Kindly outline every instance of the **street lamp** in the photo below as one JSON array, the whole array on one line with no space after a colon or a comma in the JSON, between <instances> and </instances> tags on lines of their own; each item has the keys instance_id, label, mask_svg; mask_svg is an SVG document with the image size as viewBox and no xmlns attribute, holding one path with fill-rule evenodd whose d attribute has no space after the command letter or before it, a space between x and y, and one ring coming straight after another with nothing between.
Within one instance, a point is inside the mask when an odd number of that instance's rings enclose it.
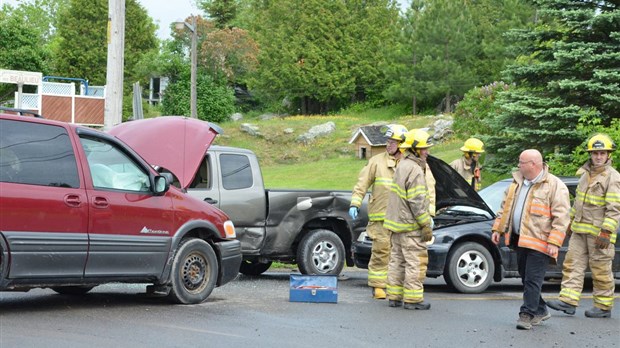
<instances>
[{"instance_id":1,"label":"street lamp","mask_svg":"<svg viewBox=\"0 0 620 348\"><path fill-rule=\"evenodd\" d=\"M196 79L197 71L197 36L196 17L192 14L191 16L192 20L192 24L179 20L175 24L175 28L180 31L186 28L190 30L192 34L191 41L191 81L190 102L191 118L197 118L197 83Z\"/></svg>"}]
</instances>

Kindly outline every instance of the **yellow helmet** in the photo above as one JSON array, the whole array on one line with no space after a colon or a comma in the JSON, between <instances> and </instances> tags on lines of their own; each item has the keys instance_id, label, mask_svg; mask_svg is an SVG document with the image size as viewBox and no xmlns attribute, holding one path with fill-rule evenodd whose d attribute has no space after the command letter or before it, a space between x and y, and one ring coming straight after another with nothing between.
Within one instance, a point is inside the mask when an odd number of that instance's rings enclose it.
<instances>
[{"instance_id":1,"label":"yellow helmet","mask_svg":"<svg viewBox=\"0 0 620 348\"><path fill-rule=\"evenodd\" d=\"M398 148L408 148L421 149L428 148L432 146L430 135L427 132L420 129L413 129L406 133L405 141L400 144Z\"/></svg>"},{"instance_id":2,"label":"yellow helmet","mask_svg":"<svg viewBox=\"0 0 620 348\"><path fill-rule=\"evenodd\" d=\"M600 133L593 136L588 140L587 147L587 152L598 151L614 151L616 148L616 146L609 136L604 134Z\"/></svg>"},{"instance_id":3,"label":"yellow helmet","mask_svg":"<svg viewBox=\"0 0 620 348\"><path fill-rule=\"evenodd\" d=\"M480 140L476 138L470 138L465 141L464 146L460 148L460 150L467 153L472 152L480 154L485 152L483 148L484 146L483 142Z\"/></svg>"},{"instance_id":4,"label":"yellow helmet","mask_svg":"<svg viewBox=\"0 0 620 348\"><path fill-rule=\"evenodd\" d=\"M406 127L402 125L396 124L390 124L381 127L380 130L381 133L384 134L385 138L389 139L393 139L398 141L401 142L405 141L405 135L408 131Z\"/></svg>"}]
</instances>

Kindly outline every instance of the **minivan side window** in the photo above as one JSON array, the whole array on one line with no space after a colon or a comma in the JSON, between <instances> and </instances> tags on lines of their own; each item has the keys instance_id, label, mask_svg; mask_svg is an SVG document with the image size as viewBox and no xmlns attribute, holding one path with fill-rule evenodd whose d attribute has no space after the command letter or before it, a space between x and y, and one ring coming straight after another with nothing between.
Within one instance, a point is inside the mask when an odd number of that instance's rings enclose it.
<instances>
[{"instance_id":1,"label":"minivan side window","mask_svg":"<svg viewBox=\"0 0 620 348\"><path fill-rule=\"evenodd\" d=\"M253 181L252 172L248 156L242 155L222 154L220 157L222 180L222 185L225 189L230 190L248 188L253 185Z\"/></svg>"},{"instance_id":2,"label":"minivan side window","mask_svg":"<svg viewBox=\"0 0 620 348\"><path fill-rule=\"evenodd\" d=\"M79 188L80 184L75 155L69 136L65 128L59 126L11 120L0 120L0 181L25 184L74 188Z\"/></svg>"},{"instance_id":3,"label":"minivan side window","mask_svg":"<svg viewBox=\"0 0 620 348\"><path fill-rule=\"evenodd\" d=\"M84 149L88 162L94 187L100 189L109 189L129 191L144 192L150 191L149 178L148 174L143 171L142 168L123 152L114 145L103 140L95 138L81 137L80 140Z\"/></svg>"}]
</instances>

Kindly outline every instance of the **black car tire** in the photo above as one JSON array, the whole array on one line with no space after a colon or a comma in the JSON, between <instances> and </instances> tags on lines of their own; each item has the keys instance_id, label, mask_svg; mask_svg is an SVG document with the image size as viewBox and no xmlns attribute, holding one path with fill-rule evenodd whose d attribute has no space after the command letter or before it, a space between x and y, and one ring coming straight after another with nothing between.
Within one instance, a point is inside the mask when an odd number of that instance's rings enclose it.
<instances>
[{"instance_id":1,"label":"black car tire","mask_svg":"<svg viewBox=\"0 0 620 348\"><path fill-rule=\"evenodd\" d=\"M56 287L52 287L51 289L57 293L59 294L66 295L83 295L87 293L95 287L93 286L60 286Z\"/></svg>"},{"instance_id":2,"label":"black car tire","mask_svg":"<svg viewBox=\"0 0 620 348\"><path fill-rule=\"evenodd\" d=\"M204 302L216 286L219 268L216 255L212 247L206 241L196 238L183 240L177 250L174 257L171 272L171 289L169 297L173 302L183 304L195 304Z\"/></svg>"},{"instance_id":3,"label":"black car tire","mask_svg":"<svg viewBox=\"0 0 620 348\"><path fill-rule=\"evenodd\" d=\"M240 266L240 273L245 275L256 276L260 275L268 270L272 266L272 262L263 263L253 260L243 260Z\"/></svg>"},{"instance_id":4,"label":"black car tire","mask_svg":"<svg viewBox=\"0 0 620 348\"><path fill-rule=\"evenodd\" d=\"M444 279L449 286L461 293L480 293L486 290L493 280L494 270L495 267L493 258L487 248L480 244L475 242L466 242L459 245L454 249L450 251L444 272Z\"/></svg>"},{"instance_id":5,"label":"black car tire","mask_svg":"<svg viewBox=\"0 0 620 348\"><path fill-rule=\"evenodd\" d=\"M317 229L310 232L302 238L297 253L297 262L299 269L302 274L312 274L310 275L320 274L339 275L343 268L346 256L343 243L337 234L331 231L322 229Z\"/></svg>"}]
</instances>

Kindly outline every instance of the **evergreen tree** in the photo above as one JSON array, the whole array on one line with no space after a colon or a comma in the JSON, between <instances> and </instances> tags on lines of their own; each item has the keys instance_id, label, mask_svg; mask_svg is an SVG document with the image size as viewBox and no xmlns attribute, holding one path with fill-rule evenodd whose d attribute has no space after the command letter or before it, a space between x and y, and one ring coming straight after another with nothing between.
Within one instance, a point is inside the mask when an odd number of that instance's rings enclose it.
<instances>
[{"instance_id":1,"label":"evergreen tree","mask_svg":"<svg viewBox=\"0 0 620 348\"><path fill-rule=\"evenodd\" d=\"M207 13L209 18L213 19L215 23L217 28L222 29L228 28L231 26L231 22L235 19L237 11L237 0L203 0L198 3L199 7Z\"/></svg>"},{"instance_id":2,"label":"evergreen tree","mask_svg":"<svg viewBox=\"0 0 620 348\"><path fill-rule=\"evenodd\" d=\"M571 153L588 135L576 132L576 125L597 119L604 126L610 125L612 120L620 117L620 35L620 6L617 1L559 0L536 0L539 21L534 29L513 32L516 45L521 54L517 61L505 71L506 78L517 85L498 97L497 103L501 106L501 113L489 122L493 135L486 138L488 153L495 154L487 160L487 165L497 172L507 172L515 163L521 151L528 148L537 148L546 156L552 154L561 157Z\"/></svg>"},{"instance_id":3,"label":"evergreen tree","mask_svg":"<svg viewBox=\"0 0 620 348\"><path fill-rule=\"evenodd\" d=\"M104 85L106 80L107 60L107 35L108 1L104 0L87 1L83 0L70 0L68 8L62 13L58 22L58 35L60 39L59 45L55 49L55 75L70 77L87 78L93 85ZM152 50L157 48L157 40L155 36L156 27L144 8L134 0L126 0L125 29L125 68L125 89L129 90L132 83L142 77L134 75L136 64L141 60L142 56Z\"/></svg>"}]
</instances>

